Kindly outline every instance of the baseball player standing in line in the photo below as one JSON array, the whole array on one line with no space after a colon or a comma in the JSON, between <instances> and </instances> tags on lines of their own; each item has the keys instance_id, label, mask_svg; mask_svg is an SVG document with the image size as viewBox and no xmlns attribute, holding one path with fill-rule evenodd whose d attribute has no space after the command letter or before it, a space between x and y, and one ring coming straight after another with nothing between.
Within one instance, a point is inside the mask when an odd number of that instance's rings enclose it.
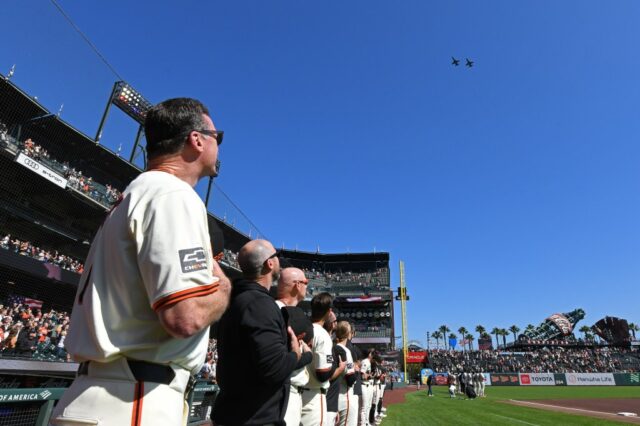
<instances>
[{"instance_id":1,"label":"baseball player standing in line","mask_svg":"<svg viewBox=\"0 0 640 426\"><path fill-rule=\"evenodd\" d=\"M360 414L362 403L362 391L363 387L361 374L360 371L362 357L362 353L356 345L351 342L355 335L355 325L350 322L350 337L346 345L350 350L354 360L355 378L355 382L353 386L353 410L355 417L355 421L356 425L359 424Z\"/></svg>"},{"instance_id":2,"label":"baseball player standing in line","mask_svg":"<svg viewBox=\"0 0 640 426\"><path fill-rule=\"evenodd\" d=\"M220 320L218 330L218 365L217 369L220 392L215 401L213 416L216 425L272 425L283 426L289 391L289 379L293 371L312 361L312 353L300 351L300 344L291 327L287 327L283 314L267 291L279 274L280 268L276 250L267 240L251 240L242 247L238 255L238 262L243 273L243 279L234 281L229 307ZM247 387L253 383L251 394L248 398Z\"/></svg>"},{"instance_id":3,"label":"baseball player standing in line","mask_svg":"<svg viewBox=\"0 0 640 426\"><path fill-rule=\"evenodd\" d=\"M327 406L327 416L325 424L330 425L335 425L338 415L339 396L341 387L341 376L345 373L338 368L341 361L346 362L346 355L335 343L335 331L337 327L337 317L331 310L328 317L325 321L323 328L324 327L334 341L332 349L333 362L334 372L329 381L330 383L326 396Z\"/></svg>"},{"instance_id":4,"label":"baseball player standing in line","mask_svg":"<svg viewBox=\"0 0 640 426\"><path fill-rule=\"evenodd\" d=\"M354 398L353 387L356 377L353 358L351 352L347 346L347 342L350 337L350 324L346 321L340 321L337 325L336 331L337 347L341 349L346 354L346 368L340 378L340 391L338 403L339 417L339 426L357 426L358 412L358 405Z\"/></svg>"},{"instance_id":5,"label":"baseball player standing in line","mask_svg":"<svg viewBox=\"0 0 640 426\"><path fill-rule=\"evenodd\" d=\"M312 352L313 352L313 362L307 366L309 373L309 381L303 392L302 397L303 404L301 420L301 424L305 426L329 426L326 421L327 414L326 399L326 393L329 387L329 380L333 375L336 369L333 364L332 345L331 338L323 326L331 311L332 305L332 296L328 293L325 292L315 295L311 301L311 315L313 323L314 333ZM344 370L346 363L342 362L339 368Z\"/></svg>"},{"instance_id":6,"label":"baseball player standing in line","mask_svg":"<svg viewBox=\"0 0 640 426\"><path fill-rule=\"evenodd\" d=\"M208 347L209 325L220 318L228 304L230 283L212 256L206 208L193 188L202 177L217 176L218 145L222 142L223 132L216 129L205 106L195 99L179 98L165 101L148 110L145 122L149 168L130 183L109 213L93 240L75 298L70 330L64 346L80 365L77 377L58 403L51 416L51 425L77 425L85 424L146 426L186 424L188 414L185 393L204 362Z\"/></svg>"},{"instance_id":7,"label":"baseball player standing in line","mask_svg":"<svg viewBox=\"0 0 640 426\"><path fill-rule=\"evenodd\" d=\"M292 267L282 269L280 277L278 280L276 304L281 308L287 306L296 307L306 296L308 281L302 270ZM292 425L299 426L302 412L302 396L303 388L307 385L309 378L309 374L307 368L303 367L293 371L290 381L289 396L287 407L284 420L287 425Z\"/></svg>"},{"instance_id":8,"label":"baseball player standing in line","mask_svg":"<svg viewBox=\"0 0 640 426\"><path fill-rule=\"evenodd\" d=\"M373 381L371 360L373 356L374 350L370 348L367 353L367 357L362 360L360 370L362 381L362 397L361 401L362 405L360 412L360 424L363 426L369 425L369 415L371 408L373 396Z\"/></svg>"}]
</instances>

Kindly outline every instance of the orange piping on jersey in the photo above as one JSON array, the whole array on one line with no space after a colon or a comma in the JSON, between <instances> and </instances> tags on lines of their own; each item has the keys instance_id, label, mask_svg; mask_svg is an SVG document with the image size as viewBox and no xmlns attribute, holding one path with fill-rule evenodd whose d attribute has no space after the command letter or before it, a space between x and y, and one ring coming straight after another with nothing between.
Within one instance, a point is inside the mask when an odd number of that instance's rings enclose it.
<instances>
[{"instance_id":1,"label":"orange piping on jersey","mask_svg":"<svg viewBox=\"0 0 640 426\"><path fill-rule=\"evenodd\" d=\"M132 417L131 422L131 426L140 426L142 423L142 410L144 394L144 382L138 381L135 386Z\"/></svg>"},{"instance_id":2,"label":"orange piping on jersey","mask_svg":"<svg viewBox=\"0 0 640 426\"><path fill-rule=\"evenodd\" d=\"M194 287L171 294L157 301L152 305L152 309L156 311L160 309L176 303L183 300L194 297L200 297L215 293L218 289L220 283L216 282L211 284L202 286Z\"/></svg>"}]
</instances>

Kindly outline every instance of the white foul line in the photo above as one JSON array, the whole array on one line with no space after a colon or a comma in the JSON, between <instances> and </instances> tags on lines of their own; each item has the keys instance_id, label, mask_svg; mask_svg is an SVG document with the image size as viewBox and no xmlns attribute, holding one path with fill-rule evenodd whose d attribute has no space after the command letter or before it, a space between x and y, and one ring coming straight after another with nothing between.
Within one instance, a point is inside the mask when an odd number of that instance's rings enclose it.
<instances>
[{"instance_id":1,"label":"white foul line","mask_svg":"<svg viewBox=\"0 0 640 426\"><path fill-rule=\"evenodd\" d=\"M509 417L496 414L491 414L494 416L502 418L507 419L520 423L533 426L538 426L537 424L531 423L517 419Z\"/></svg>"},{"instance_id":2,"label":"white foul line","mask_svg":"<svg viewBox=\"0 0 640 426\"><path fill-rule=\"evenodd\" d=\"M569 410L585 412L611 416L618 416L614 413L605 412L599 411L589 410L576 408L568 407L557 405L537 403L528 401L523 401L515 400L511 399L510 401L519 403L520 404L525 404L542 406L554 408L559 408Z\"/></svg>"}]
</instances>

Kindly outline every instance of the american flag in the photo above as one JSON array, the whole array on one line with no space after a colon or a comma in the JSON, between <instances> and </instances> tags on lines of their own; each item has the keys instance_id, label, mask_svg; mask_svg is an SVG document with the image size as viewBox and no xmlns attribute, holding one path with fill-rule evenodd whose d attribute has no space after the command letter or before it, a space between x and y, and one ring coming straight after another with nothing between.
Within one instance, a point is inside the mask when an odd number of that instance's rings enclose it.
<instances>
[{"instance_id":1,"label":"american flag","mask_svg":"<svg viewBox=\"0 0 640 426\"><path fill-rule=\"evenodd\" d=\"M35 299L28 298L24 298L24 299L23 303L33 309L41 309L43 304L43 301Z\"/></svg>"}]
</instances>

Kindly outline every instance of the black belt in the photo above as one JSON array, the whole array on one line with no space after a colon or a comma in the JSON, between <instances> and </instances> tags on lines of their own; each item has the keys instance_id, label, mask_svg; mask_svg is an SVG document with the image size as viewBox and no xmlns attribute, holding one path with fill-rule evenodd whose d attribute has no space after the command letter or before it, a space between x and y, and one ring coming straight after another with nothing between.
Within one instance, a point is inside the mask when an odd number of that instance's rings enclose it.
<instances>
[{"instance_id":1,"label":"black belt","mask_svg":"<svg viewBox=\"0 0 640 426\"><path fill-rule=\"evenodd\" d=\"M175 373L170 366L135 360L128 359L127 363L133 375L137 381L158 383L167 385L171 383L175 377ZM81 362L78 371L78 375L88 375L89 362Z\"/></svg>"},{"instance_id":2,"label":"black belt","mask_svg":"<svg viewBox=\"0 0 640 426\"><path fill-rule=\"evenodd\" d=\"M305 391L318 391L322 394L326 394L327 393L327 389L322 388L318 389L313 389L301 387L302 388L297 388Z\"/></svg>"}]
</instances>

